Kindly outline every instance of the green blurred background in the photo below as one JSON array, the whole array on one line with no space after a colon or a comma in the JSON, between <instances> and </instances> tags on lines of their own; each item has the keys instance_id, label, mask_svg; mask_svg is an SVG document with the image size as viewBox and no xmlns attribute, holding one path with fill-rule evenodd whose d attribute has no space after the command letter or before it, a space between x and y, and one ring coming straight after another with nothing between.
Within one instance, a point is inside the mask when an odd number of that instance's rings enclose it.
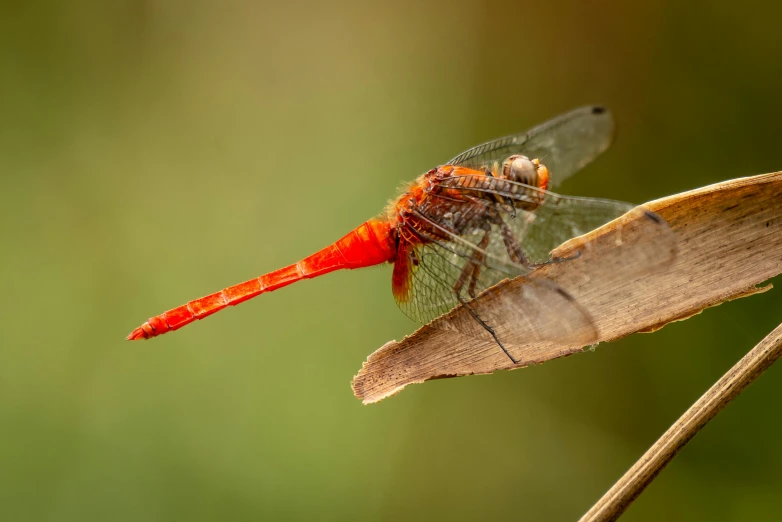
<instances>
[{"instance_id":1,"label":"green blurred background","mask_svg":"<svg viewBox=\"0 0 782 522\"><path fill-rule=\"evenodd\" d=\"M616 112L620 136L609 154L562 186L561 192L641 202L725 179L782 169L779 3L574 2L278 3L132 0L0 3L0 290L0 519L11 521L390 520L572 520L580 516L707 387L780 321L779 290L727 304L651 335L636 335L586 354L514 372L429 382L368 408L352 396L349 382L369 352L416 329L396 307L390 292L390 267L336 273L270 294L155 341L128 344L123 337L150 315L295 261L339 237L379 211L400 185L475 143L527 128L583 103L605 103ZM778 520L782 515L782 421L777 406L782 390L782 368L773 368L692 441L627 513L625 520Z\"/></svg>"}]
</instances>

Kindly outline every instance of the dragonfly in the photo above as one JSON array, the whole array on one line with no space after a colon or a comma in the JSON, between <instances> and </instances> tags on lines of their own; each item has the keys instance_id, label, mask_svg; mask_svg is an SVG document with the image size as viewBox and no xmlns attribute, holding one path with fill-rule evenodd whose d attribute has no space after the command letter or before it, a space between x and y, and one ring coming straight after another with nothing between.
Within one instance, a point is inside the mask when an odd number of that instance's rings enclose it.
<instances>
[{"instance_id":1,"label":"dragonfly","mask_svg":"<svg viewBox=\"0 0 782 522\"><path fill-rule=\"evenodd\" d=\"M298 262L179 306L147 320L128 335L127 340L149 339L177 329L239 303L290 284L341 269L355 269L388 263L393 264L392 293L400 309L412 319L425 324L459 306L466 308L482 335L488 335L514 364L518 361L498 335L495 318L480 314L474 302L482 293L506 279L522 276L546 264L567 262L571 259L550 258L551 251L565 241L595 229L635 208L630 204L612 200L559 195L549 190L588 164L611 145L614 126L610 111L600 106L587 106L568 112L529 130L477 145L415 179L379 216L368 220L332 244ZM527 324L527 330L580 331L585 346L595 335L594 321L567 290L550 281L530 288L524 302L510 301L512 323ZM659 224L661 219L649 213L648 223Z\"/></svg>"}]
</instances>

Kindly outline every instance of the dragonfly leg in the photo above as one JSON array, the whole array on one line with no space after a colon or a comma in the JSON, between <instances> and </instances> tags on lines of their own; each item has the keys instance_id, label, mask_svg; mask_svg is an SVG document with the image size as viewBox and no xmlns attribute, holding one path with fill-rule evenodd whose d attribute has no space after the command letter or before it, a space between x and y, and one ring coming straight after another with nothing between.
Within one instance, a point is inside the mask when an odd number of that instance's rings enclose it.
<instances>
[{"instance_id":1,"label":"dragonfly leg","mask_svg":"<svg viewBox=\"0 0 782 522\"><path fill-rule=\"evenodd\" d=\"M454 286L455 293L459 296L468 278L470 278L470 282L468 288L468 293L472 298L476 298L475 289L480 272L480 268L485 258L485 250L490 242L491 229L490 225L486 225L484 237L480 241L462 270Z\"/></svg>"},{"instance_id":2,"label":"dragonfly leg","mask_svg":"<svg viewBox=\"0 0 782 522\"><path fill-rule=\"evenodd\" d=\"M531 268L534 268L551 264L555 264L568 261L575 260L581 256L581 251L577 251L576 254L566 257L557 257L543 262L537 263L530 265Z\"/></svg>"},{"instance_id":3,"label":"dragonfly leg","mask_svg":"<svg viewBox=\"0 0 782 522\"><path fill-rule=\"evenodd\" d=\"M519 362L512 356L499 339L494 329L485 322L461 295L461 292L468 277L471 279L468 286L468 293L473 300L476 296L476 287L482 264L485 257L485 250L490 241L491 229L489 225L485 230L484 236L479 243L461 273L454 287L455 294L459 302L484 329L488 331L498 345L511 361L514 365Z\"/></svg>"},{"instance_id":4,"label":"dragonfly leg","mask_svg":"<svg viewBox=\"0 0 782 522\"><path fill-rule=\"evenodd\" d=\"M582 255L580 251L571 256L554 258L540 263L531 263L523 252L519 243L508 226L501 217L497 216L498 224L500 228L507 251L513 261L527 268L531 269L546 265L569 261L579 258Z\"/></svg>"},{"instance_id":5,"label":"dragonfly leg","mask_svg":"<svg viewBox=\"0 0 782 522\"><path fill-rule=\"evenodd\" d=\"M500 216L496 216L497 223L499 226L506 249L512 261L525 267L530 268L533 266L529 261L522 249L521 246L510 228Z\"/></svg>"},{"instance_id":6,"label":"dragonfly leg","mask_svg":"<svg viewBox=\"0 0 782 522\"><path fill-rule=\"evenodd\" d=\"M474 261L473 268L468 289L468 295L474 299L476 296L476 287L482 266L485 259L485 250L489 245L491 229L489 227L486 231L484 236L478 245L478 249L474 250L473 257Z\"/></svg>"},{"instance_id":7,"label":"dragonfly leg","mask_svg":"<svg viewBox=\"0 0 782 522\"><path fill-rule=\"evenodd\" d=\"M569 261L579 258L582 255L580 251L571 256L554 258L540 263L531 263L523 252L519 243L512 231L499 214L495 212L493 216L495 224L499 226L501 231L506 250L513 261L527 268L531 269L550 264L554 264L562 262Z\"/></svg>"},{"instance_id":8,"label":"dragonfly leg","mask_svg":"<svg viewBox=\"0 0 782 522\"><path fill-rule=\"evenodd\" d=\"M481 268L481 263L475 266L470 279L470 283L468 287L468 294L472 299L476 298L476 287Z\"/></svg>"},{"instance_id":9,"label":"dragonfly leg","mask_svg":"<svg viewBox=\"0 0 782 522\"><path fill-rule=\"evenodd\" d=\"M494 329L481 319L478 315L458 292L456 295L458 301L483 328L490 333L493 338L505 354L506 354L513 364L518 364L518 361L512 356L499 339Z\"/></svg>"}]
</instances>

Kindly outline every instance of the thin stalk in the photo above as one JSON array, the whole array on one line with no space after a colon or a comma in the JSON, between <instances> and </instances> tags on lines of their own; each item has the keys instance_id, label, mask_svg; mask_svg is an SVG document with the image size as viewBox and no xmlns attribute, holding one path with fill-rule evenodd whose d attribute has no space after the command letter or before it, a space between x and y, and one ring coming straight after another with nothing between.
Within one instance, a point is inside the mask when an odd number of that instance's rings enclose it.
<instances>
[{"instance_id":1,"label":"thin stalk","mask_svg":"<svg viewBox=\"0 0 782 522\"><path fill-rule=\"evenodd\" d=\"M667 430L652 446L598 501L581 519L581 522L612 521L618 519L621 515L683 447L718 413L777 360L782 354L782 324L780 324L726 373Z\"/></svg>"}]
</instances>

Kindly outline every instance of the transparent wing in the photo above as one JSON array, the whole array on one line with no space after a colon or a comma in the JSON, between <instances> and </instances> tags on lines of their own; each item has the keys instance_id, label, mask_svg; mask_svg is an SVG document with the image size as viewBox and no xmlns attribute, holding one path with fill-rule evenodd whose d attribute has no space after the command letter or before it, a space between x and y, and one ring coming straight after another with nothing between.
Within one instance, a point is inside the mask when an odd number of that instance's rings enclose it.
<instances>
[{"instance_id":1,"label":"transparent wing","mask_svg":"<svg viewBox=\"0 0 782 522\"><path fill-rule=\"evenodd\" d=\"M429 199L415 209L415 218L405 222L399 253L405 258L397 260L394 271L395 296L400 307L410 318L426 324L460 304L466 304L504 279L528 274L537 264L568 261L550 258L550 251L570 239L588 232L634 209L633 205L611 200L563 196L506 180L481 175L448 177L437 181ZM507 294L495 293L494 297L502 300L502 315L480 318L501 335L513 340L558 339L563 342L590 344L596 335L591 317L571 296L568 290L548 280L531 279L521 293ZM611 277L618 282L653 270L671 260L673 240L666 223L654 214L638 209L631 226L644 227L644 234L652 234L655 240L642 248L627 248L624 267ZM490 334L476 321L458 327L463 333L484 339ZM442 212L442 193L447 193L447 213ZM454 221L454 215L462 215L462 221ZM509 206L508 199L521 207Z\"/></svg>"},{"instance_id":2,"label":"transparent wing","mask_svg":"<svg viewBox=\"0 0 782 522\"><path fill-rule=\"evenodd\" d=\"M415 230L414 234L425 242L417 244L404 246L404 255L408 255L412 260L405 263L399 262L395 263L395 281L397 276L406 278L406 292L401 295L395 290L395 295L398 305L408 317L424 324L449 311L459 304L456 291L457 282L462 278L468 278L463 281L462 295L469 301L471 293L478 295L504 279L528 273L530 268L508 261L498 245L496 238L491 237L489 245L482 249L477 245L482 242L485 231L480 229L475 231L450 238L434 235L427 231ZM485 252L488 257L480 261L480 269L473 279L472 271L465 277L465 271L473 261L475 254Z\"/></svg>"},{"instance_id":3,"label":"transparent wing","mask_svg":"<svg viewBox=\"0 0 782 522\"><path fill-rule=\"evenodd\" d=\"M614 125L612 115L607 109L597 106L589 106L576 109L546 122L526 132L508 136L476 146L460 154L449 161L447 165L460 165L480 170L486 167L491 168L494 162L501 163L511 155L521 154L533 159L540 159L548 168L551 173L551 186L557 185L592 161L609 147L613 138Z\"/></svg>"},{"instance_id":4,"label":"transparent wing","mask_svg":"<svg viewBox=\"0 0 782 522\"><path fill-rule=\"evenodd\" d=\"M565 196L512 181L477 174L462 176L452 176L439 182L442 187L485 199L496 207L496 212L502 217L497 226L506 228L519 245L531 265L560 261L551 259L551 251L570 239L583 235L629 212L629 219L623 226L635 229L642 235L652 240L625 249L622 270L615 275L617 279L649 273L670 263L676 255L676 240L667 223L655 213L629 203L607 199ZM503 252L491 251L489 257L498 258L503 257ZM514 209L503 203L497 202L514 201ZM588 252L592 245L587 242L582 248Z\"/></svg>"},{"instance_id":5,"label":"transparent wing","mask_svg":"<svg viewBox=\"0 0 782 522\"><path fill-rule=\"evenodd\" d=\"M544 191L542 204L533 211L517 210L515 217L504 220L520 243L523 251L532 263L539 264L549 262L551 251L568 240L585 234L615 219L632 210L636 206L626 203L613 200L564 196ZM628 263L638 263L638 261L628 259Z\"/></svg>"},{"instance_id":6,"label":"transparent wing","mask_svg":"<svg viewBox=\"0 0 782 522\"><path fill-rule=\"evenodd\" d=\"M590 315L567 292L554 282L535 279L528 282L520 293L495 292L494 298L501 300L501 305L493 307L492 315L477 314L478 318L495 331L501 343L513 353L514 345L520 345L519 339L529 342L551 341L584 345L592 344L598 336ZM415 248L420 261L408 272L410 279L409 293L404 300L397 299L397 303L404 313L416 321L427 323L448 312L460 303L472 308L472 299L466 291L461 303L452 284L461 275L469 257L466 251L453 248L453 244L431 243ZM476 296L484 294L505 279L523 274L529 270L519 266L515 271L509 267L498 268L483 265L473 290ZM493 341L491 335L481 323L472 317L465 321L445 323L465 335L480 340Z\"/></svg>"}]
</instances>

